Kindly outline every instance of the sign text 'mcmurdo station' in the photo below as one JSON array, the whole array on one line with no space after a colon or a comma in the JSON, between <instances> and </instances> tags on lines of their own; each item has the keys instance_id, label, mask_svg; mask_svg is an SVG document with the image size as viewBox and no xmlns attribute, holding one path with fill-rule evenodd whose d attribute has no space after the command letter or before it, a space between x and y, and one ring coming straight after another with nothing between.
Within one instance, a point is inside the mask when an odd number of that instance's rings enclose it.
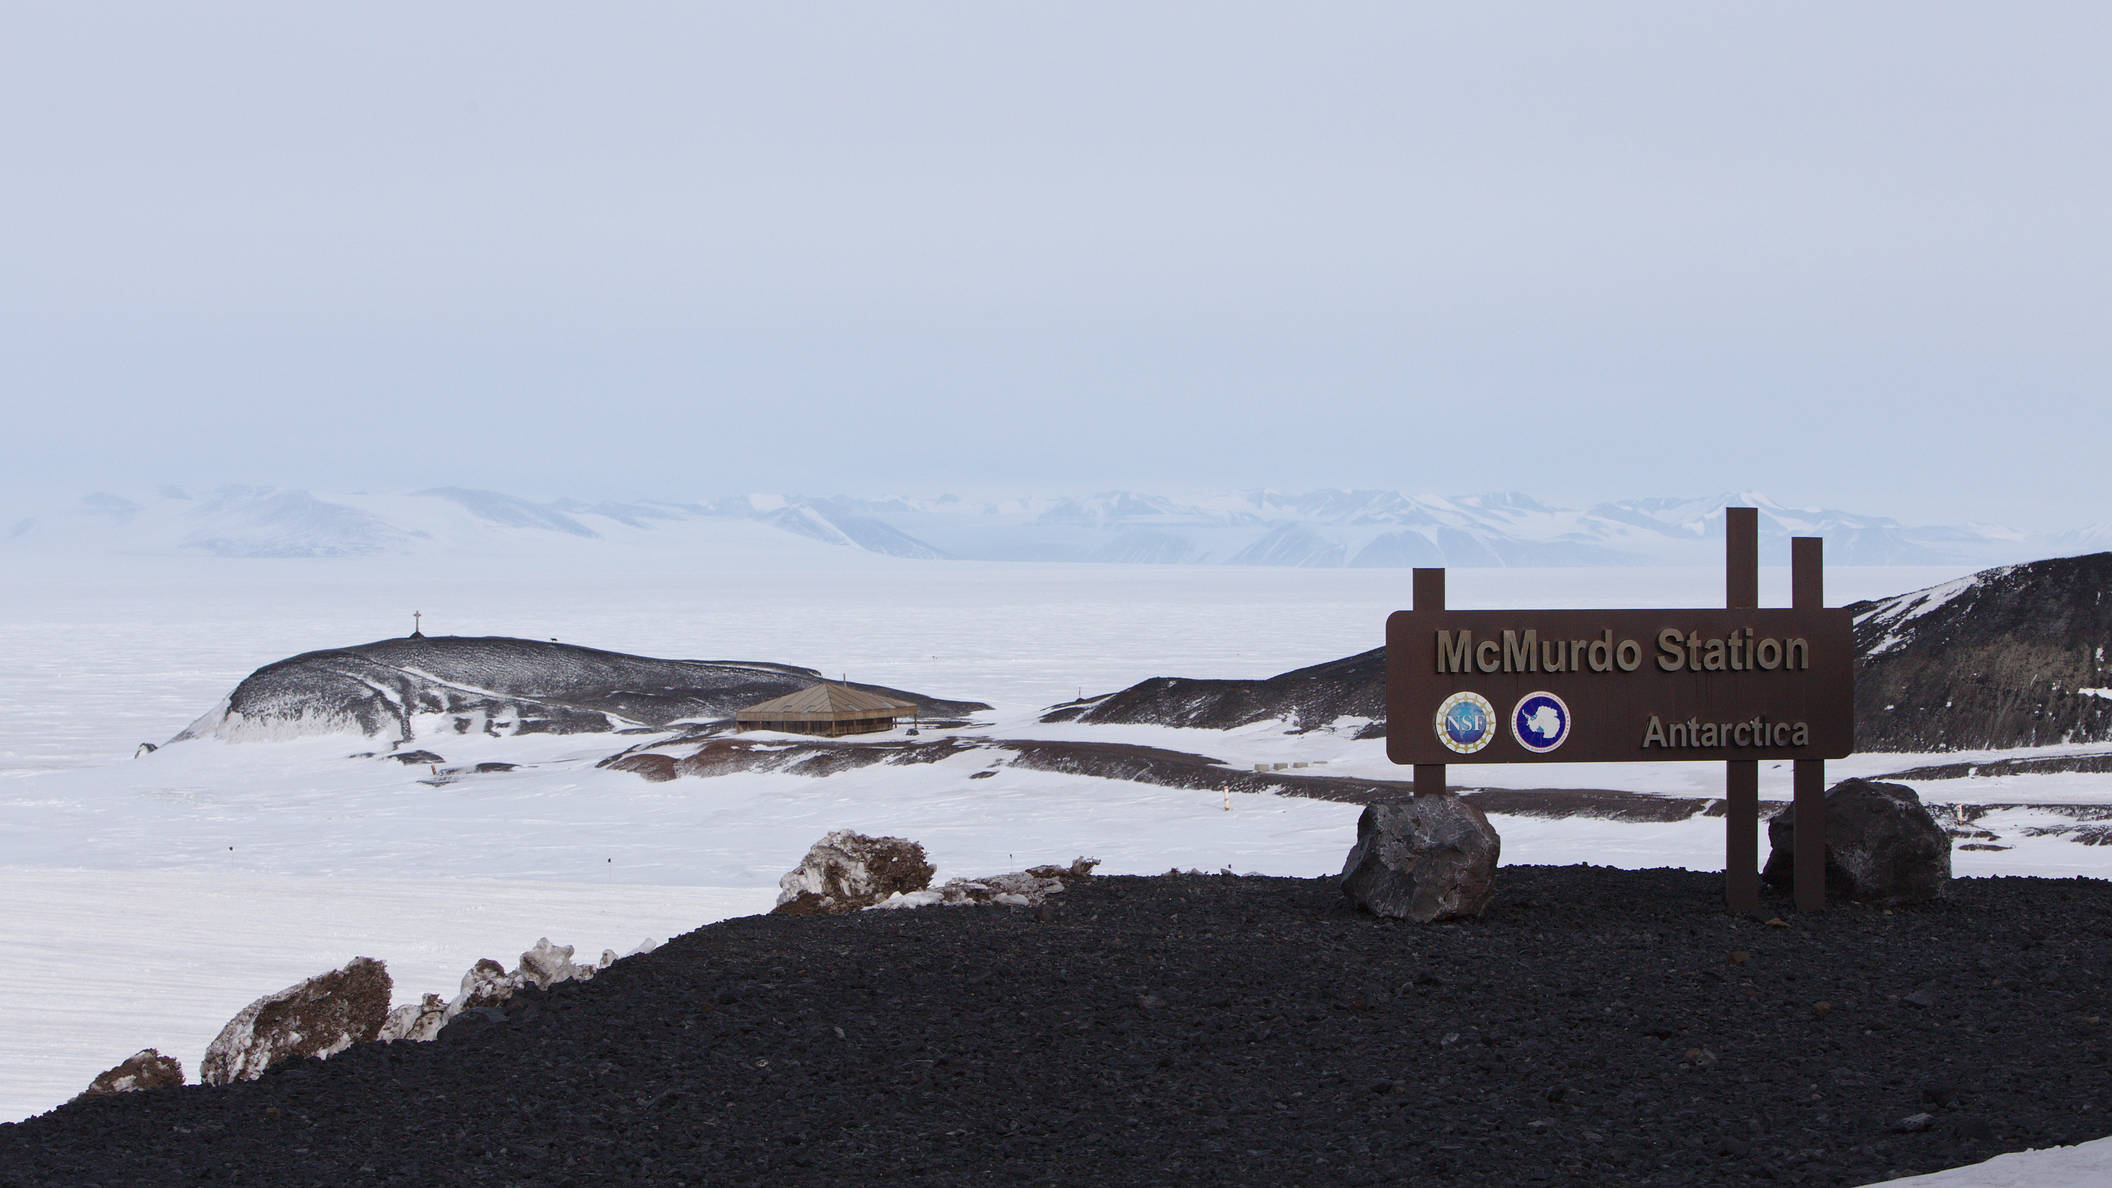
<instances>
[{"instance_id":1,"label":"sign text 'mcmurdo station'","mask_svg":"<svg viewBox=\"0 0 2112 1188\"><path fill-rule=\"evenodd\" d=\"M1851 617L1845 608L1643 610L1399 611L1388 619L1388 753L1402 764L1836 758L1849 754L1853 743Z\"/></svg>"}]
</instances>

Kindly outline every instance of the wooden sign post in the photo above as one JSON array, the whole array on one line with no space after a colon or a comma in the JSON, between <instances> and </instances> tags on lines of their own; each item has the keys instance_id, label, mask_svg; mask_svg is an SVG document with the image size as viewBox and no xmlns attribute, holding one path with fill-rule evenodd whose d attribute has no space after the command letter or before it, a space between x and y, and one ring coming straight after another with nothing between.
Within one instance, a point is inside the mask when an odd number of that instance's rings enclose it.
<instances>
[{"instance_id":1,"label":"wooden sign post","mask_svg":"<svg viewBox=\"0 0 2112 1188\"><path fill-rule=\"evenodd\" d=\"M1387 627L1388 755L1394 762L1411 766L1417 795L1444 791L1448 763L1723 761L1726 768L1726 904L1736 912L1758 908L1758 763L1786 758L1794 763L1795 899L1799 910L1819 910L1824 905L1824 761L1848 755L1853 748L1852 625L1847 610L1824 608L1819 538L1792 539L1792 607L1758 607L1757 510L1731 507L1726 514L1726 597L1723 609L1454 611L1446 606L1443 569L1414 570L1412 609L1390 615Z\"/></svg>"}]
</instances>

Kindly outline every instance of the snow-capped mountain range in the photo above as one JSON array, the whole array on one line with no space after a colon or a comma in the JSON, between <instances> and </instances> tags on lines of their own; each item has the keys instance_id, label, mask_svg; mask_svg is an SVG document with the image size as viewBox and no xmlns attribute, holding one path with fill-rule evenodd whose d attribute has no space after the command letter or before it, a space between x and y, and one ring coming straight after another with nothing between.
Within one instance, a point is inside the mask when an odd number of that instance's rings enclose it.
<instances>
[{"instance_id":1,"label":"snow-capped mountain range","mask_svg":"<svg viewBox=\"0 0 2112 1188\"><path fill-rule=\"evenodd\" d=\"M896 557L1020 561L1351 567L1707 564L1720 559L1725 506L1757 506L1764 548L1778 549L1788 536L1821 535L1829 563L1857 565L1987 564L2096 549L2112 544L2112 525L2035 536L1991 526L1912 526L1884 517L1785 505L1750 491L1687 499L1649 498L1562 509L1516 493L1444 497L1375 490L1246 491L1186 499L1120 490L1073 497L969 498L879 498L746 495L699 502L538 500L490 491L443 487L408 493L318 493L289 488L232 486L194 492L164 486L150 493L94 493L69 503L1 520L0 550L18 553L89 552L258 558L430 555L535 549L539 543L691 542L816 543Z\"/></svg>"}]
</instances>

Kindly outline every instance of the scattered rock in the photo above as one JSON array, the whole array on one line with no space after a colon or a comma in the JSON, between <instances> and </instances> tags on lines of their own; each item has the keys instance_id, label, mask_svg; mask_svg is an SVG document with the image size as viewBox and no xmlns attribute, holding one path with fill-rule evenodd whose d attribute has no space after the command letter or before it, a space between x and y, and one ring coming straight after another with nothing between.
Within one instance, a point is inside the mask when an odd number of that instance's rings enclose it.
<instances>
[{"instance_id":1,"label":"scattered rock","mask_svg":"<svg viewBox=\"0 0 2112 1188\"><path fill-rule=\"evenodd\" d=\"M496 960L482 957L464 974L457 997L447 1004L443 1018L449 1021L467 1011L503 1003L526 983L519 971L510 973Z\"/></svg>"},{"instance_id":2,"label":"scattered rock","mask_svg":"<svg viewBox=\"0 0 2112 1188\"><path fill-rule=\"evenodd\" d=\"M1898 1122L1896 1128L1902 1133L1919 1133L1927 1130L1933 1120L1933 1115L1924 1112L1907 1116Z\"/></svg>"},{"instance_id":3,"label":"scattered rock","mask_svg":"<svg viewBox=\"0 0 2112 1188\"><path fill-rule=\"evenodd\" d=\"M812 847L799 866L780 878L781 895L773 912L792 915L841 914L872 906L894 894L921 891L928 888L934 869L920 844L898 837L872 837L845 830L832 831Z\"/></svg>"},{"instance_id":4,"label":"scattered rock","mask_svg":"<svg viewBox=\"0 0 2112 1188\"><path fill-rule=\"evenodd\" d=\"M1924 902L1939 897L1951 875L1951 842L1911 788L1897 784L1850 778L1829 789L1825 797L1825 879L1828 898L1890 904ZM1794 808L1777 813L1768 823L1770 854L1761 877L1770 885L1787 889L1794 881Z\"/></svg>"},{"instance_id":5,"label":"scattered rock","mask_svg":"<svg viewBox=\"0 0 2112 1188\"><path fill-rule=\"evenodd\" d=\"M435 765L445 762L443 757L435 753L421 749L397 753L389 756L397 761L406 765Z\"/></svg>"},{"instance_id":6,"label":"scattered rock","mask_svg":"<svg viewBox=\"0 0 2112 1188\"><path fill-rule=\"evenodd\" d=\"M447 1002L435 994L426 993L420 1003L401 1006L390 1011L375 1039L384 1042L407 1040L418 1042L428 1042L436 1036L447 1021Z\"/></svg>"},{"instance_id":7,"label":"scattered rock","mask_svg":"<svg viewBox=\"0 0 2112 1188\"><path fill-rule=\"evenodd\" d=\"M522 953L519 965L515 974L523 983L542 989L564 982L590 980L596 973L614 963L617 958L612 950L605 950L597 964L581 965L572 962L573 945L555 946L546 938L539 938L536 947Z\"/></svg>"},{"instance_id":8,"label":"scattered rock","mask_svg":"<svg viewBox=\"0 0 2112 1188\"><path fill-rule=\"evenodd\" d=\"M1438 793L1395 802L1368 805L1359 817L1357 842L1348 855L1341 877L1341 888L1354 902L1378 915L1428 922L1482 915L1492 896L1500 839L1481 811L1454 793Z\"/></svg>"},{"instance_id":9,"label":"scattered rock","mask_svg":"<svg viewBox=\"0 0 2112 1188\"><path fill-rule=\"evenodd\" d=\"M522 953L517 971L523 982L544 990L554 984L574 980L580 971L570 959L575 949L572 945L554 946L547 937L539 938L535 947Z\"/></svg>"},{"instance_id":10,"label":"scattered rock","mask_svg":"<svg viewBox=\"0 0 2112 1188\"><path fill-rule=\"evenodd\" d=\"M176 1086L184 1084L184 1074L180 1061L150 1048L138 1052L114 1067L98 1075L76 1099Z\"/></svg>"},{"instance_id":11,"label":"scattered rock","mask_svg":"<svg viewBox=\"0 0 2112 1188\"><path fill-rule=\"evenodd\" d=\"M200 1081L213 1086L254 1079L271 1066L298 1057L327 1057L354 1044L374 1040L390 1012L391 980L382 961L359 956L337 970L325 973L253 1002L230 1021L206 1050L200 1069Z\"/></svg>"},{"instance_id":12,"label":"scattered rock","mask_svg":"<svg viewBox=\"0 0 2112 1188\"><path fill-rule=\"evenodd\" d=\"M496 959L480 958L463 976L457 997L442 1004L437 995L426 995L422 1004L401 1006L391 1013L380 1038L426 1041L435 1038L442 1029L466 1016L503 1019L501 1006L525 988L545 989L564 982L588 980L620 959L614 951L605 949L596 963L583 965L573 961L574 946L554 946L546 936L521 954L519 965L509 972ZM651 952L660 942L648 938L633 953Z\"/></svg>"},{"instance_id":13,"label":"scattered rock","mask_svg":"<svg viewBox=\"0 0 2112 1188\"><path fill-rule=\"evenodd\" d=\"M1081 857L1076 858L1067 866L1058 866L1051 864L1028 867L1025 873L1042 878L1051 878L1059 880L1068 880L1090 877L1092 870L1100 864L1100 859Z\"/></svg>"}]
</instances>

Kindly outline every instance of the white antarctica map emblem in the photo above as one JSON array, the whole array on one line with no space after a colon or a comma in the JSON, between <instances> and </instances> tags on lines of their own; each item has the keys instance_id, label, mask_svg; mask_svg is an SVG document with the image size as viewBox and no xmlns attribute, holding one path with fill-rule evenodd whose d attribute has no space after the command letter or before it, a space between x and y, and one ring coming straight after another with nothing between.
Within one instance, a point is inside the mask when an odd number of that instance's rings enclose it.
<instances>
[{"instance_id":1,"label":"white antarctica map emblem","mask_svg":"<svg viewBox=\"0 0 2112 1188\"><path fill-rule=\"evenodd\" d=\"M1493 705L1485 698L1474 692L1458 692L1447 698L1438 708L1435 724L1437 736L1444 746L1456 753L1472 754L1486 747L1498 732Z\"/></svg>"},{"instance_id":2,"label":"white antarctica map emblem","mask_svg":"<svg viewBox=\"0 0 2112 1188\"><path fill-rule=\"evenodd\" d=\"M1511 713L1511 728L1514 738L1529 751L1542 754L1550 752L1561 746L1570 733L1571 715L1563 700L1551 692L1538 691L1522 696Z\"/></svg>"}]
</instances>

